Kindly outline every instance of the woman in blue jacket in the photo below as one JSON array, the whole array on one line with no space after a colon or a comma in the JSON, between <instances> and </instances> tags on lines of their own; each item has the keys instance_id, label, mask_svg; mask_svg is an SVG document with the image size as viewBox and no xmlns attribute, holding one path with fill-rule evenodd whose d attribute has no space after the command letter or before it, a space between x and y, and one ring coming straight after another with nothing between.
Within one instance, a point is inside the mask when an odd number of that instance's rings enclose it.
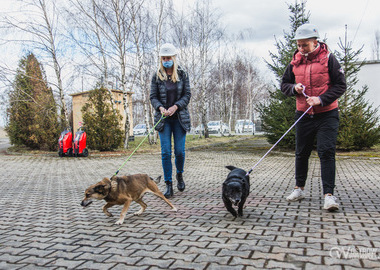
<instances>
[{"instance_id":1,"label":"woman in blue jacket","mask_svg":"<svg viewBox=\"0 0 380 270\"><path fill-rule=\"evenodd\" d=\"M162 45L159 53L160 59L157 72L153 76L151 84L150 100L153 107L156 110L154 119L156 124L162 116L166 117L156 126L156 130L159 131L161 146L162 163L166 188L164 196L168 198L173 196L172 179L172 167L171 156L172 152L171 139L173 135L176 172L177 186L178 190L182 192L185 188L185 183L183 179L185 156L185 150L186 132L190 131L191 126L190 121L190 116L187 107L189 103L191 96L189 78L186 72L179 67L176 60L177 50L172 44L167 43Z\"/></svg>"}]
</instances>

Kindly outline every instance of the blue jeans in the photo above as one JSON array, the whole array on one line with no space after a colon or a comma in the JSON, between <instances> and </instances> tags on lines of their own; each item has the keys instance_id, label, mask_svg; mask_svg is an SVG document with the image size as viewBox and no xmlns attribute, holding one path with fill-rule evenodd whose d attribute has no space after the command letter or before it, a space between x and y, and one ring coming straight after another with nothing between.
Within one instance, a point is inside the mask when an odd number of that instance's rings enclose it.
<instances>
[{"instance_id":1,"label":"blue jeans","mask_svg":"<svg viewBox=\"0 0 380 270\"><path fill-rule=\"evenodd\" d=\"M164 173L165 182L172 182L172 163L171 159L172 151L172 136L173 134L175 161L176 169L177 173L183 173L184 169L185 155L185 150L186 132L181 125L179 121L177 115L165 119L164 129L159 132L161 147L162 164Z\"/></svg>"},{"instance_id":2,"label":"blue jeans","mask_svg":"<svg viewBox=\"0 0 380 270\"><path fill-rule=\"evenodd\" d=\"M296 185L304 188L308 172L308 161L314 145L315 138L317 142L317 150L320 161L323 190L324 194L330 193L333 194L335 186L335 174L336 170L335 161L336 144L339 125L339 114L338 109L310 116L306 114L296 126L296 176ZM301 113L297 112L296 119L300 117Z\"/></svg>"}]
</instances>

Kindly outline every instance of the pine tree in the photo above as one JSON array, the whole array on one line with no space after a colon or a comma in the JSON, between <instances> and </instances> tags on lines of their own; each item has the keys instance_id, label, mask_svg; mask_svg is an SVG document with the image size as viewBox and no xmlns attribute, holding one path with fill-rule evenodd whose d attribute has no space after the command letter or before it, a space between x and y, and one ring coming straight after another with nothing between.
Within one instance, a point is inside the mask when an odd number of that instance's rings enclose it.
<instances>
[{"instance_id":1,"label":"pine tree","mask_svg":"<svg viewBox=\"0 0 380 270\"><path fill-rule=\"evenodd\" d=\"M89 149L104 151L116 149L121 146L124 140L124 133L120 127L120 121L122 120L122 116L117 111L112 109L109 97L109 92L104 88L98 88L91 91L89 95L89 99L86 105L82 108L84 127L88 136L87 137L87 141Z\"/></svg>"},{"instance_id":2,"label":"pine tree","mask_svg":"<svg viewBox=\"0 0 380 270\"><path fill-rule=\"evenodd\" d=\"M373 108L364 97L368 90L368 86L365 85L361 90L356 88L358 81L357 75L363 64L358 61L358 59L363 47L356 51L352 47L352 42L348 42L347 37L347 29L344 44L341 38L339 44L340 51L336 51L335 54L342 67L345 72L347 87L346 91L339 100L340 114L340 123L337 144L339 148L350 150L359 150L371 147L380 142L380 133L379 118L377 115L378 108Z\"/></svg>"},{"instance_id":3,"label":"pine tree","mask_svg":"<svg viewBox=\"0 0 380 270\"><path fill-rule=\"evenodd\" d=\"M19 61L19 65L13 86L13 89L10 94L10 104L7 110L8 122L6 127L11 143L15 145L23 145L33 149L53 150L57 148L57 139L59 134L58 127L58 120L56 105L51 88L49 88L42 67L34 55L31 53Z\"/></svg>"},{"instance_id":4,"label":"pine tree","mask_svg":"<svg viewBox=\"0 0 380 270\"><path fill-rule=\"evenodd\" d=\"M262 103L259 108L263 123L263 130L267 132L267 138L270 143L275 143L288 129L294 122L294 114L296 107L295 97L288 97L283 94L279 88L275 88L277 89L270 93L270 98L268 103ZM290 4L288 6L290 13L290 32L284 32L284 41L275 38L277 51L277 54L270 52L271 61L272 63L267 62L267 64L276 76L278 83L280 83L282 76L286 69L287 65L291 62L294 51L297 49L296 43L293 39L296 31L298 27L308 22L309 22L310 12L305 10L306 2L302 1L300 4L296 1L294 5ZM295 131L293 130L287 135L283 139L278 145L287 148L294 148L295 144Z\"/></svg>"}]
</instances>

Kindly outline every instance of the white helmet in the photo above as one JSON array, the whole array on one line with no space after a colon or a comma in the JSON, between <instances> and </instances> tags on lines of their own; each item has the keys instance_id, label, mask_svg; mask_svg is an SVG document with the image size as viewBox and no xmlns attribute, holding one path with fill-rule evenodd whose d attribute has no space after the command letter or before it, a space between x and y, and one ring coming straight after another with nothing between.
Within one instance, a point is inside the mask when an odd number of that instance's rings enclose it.
<instances>
[{"instance_id":1,"label":"white helmet","mask_svg":"<svg viewBox=\"0 0 380 270\"><path fill-rule=\"evenodd\" d=\"M294 40L306 39L313 38L319 38L319 34L318 29L315 25L306 23L302 25L296 30Z\"/></svg>"},{"instance_id":2,"label":"white helmet","mask_svg":"<svg viewBox=\"0 0 380 270\"><path fill-rule=\"evenodd\" d=\"M162 45L160 49L159 56L175 56L177 53L177 51L173 44L168 43L166 43Z\"/></svg>"}]
</instances>

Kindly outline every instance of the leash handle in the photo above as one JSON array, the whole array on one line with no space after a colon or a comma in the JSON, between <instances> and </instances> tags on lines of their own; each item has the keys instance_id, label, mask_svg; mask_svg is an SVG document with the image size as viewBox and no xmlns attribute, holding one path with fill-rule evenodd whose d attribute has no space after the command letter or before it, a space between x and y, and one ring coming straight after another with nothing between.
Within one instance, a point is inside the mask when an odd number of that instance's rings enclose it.
<instances>
[{"instance_id":1,"label":"leash handle","mask_svg":"<svg viewBox=\"0 0 380 270\"><path fill-rule=\"evenodd\" d=\"M159 120L148 133L144 138L134 150L129 156L126 160L119 168L115 173L114 176L116 176L119 172L122 167L129 161L132 156L142 144L154 130L156 127L161 121L162 120L166 118L167 117L162 114L161 118Z\"/></svg>"},{"instance_id":2,"label":"leash handle","mask_svg":"<svg viewBox=\"0 0 380 270\"><path fill-rule=\"evenodd\" d=\"M289 132L304 116L313 106L310 106L297 120L282 136L266 153L247 173L246 176L247 176L253 171L255 167L259 165L259 164L272 150Z\"/></svg>"},{"instance_id":3,"label":"leash handle","mask_svg":"<svg viewBox=\"0 0 380 270\"><path fill-rule=\"evenodd\" d=\"M305 93L305 87L306 86L302 85L303 89L302 93L306 99L310 97L306 94Z\"/></svg>"}]
</instances>

